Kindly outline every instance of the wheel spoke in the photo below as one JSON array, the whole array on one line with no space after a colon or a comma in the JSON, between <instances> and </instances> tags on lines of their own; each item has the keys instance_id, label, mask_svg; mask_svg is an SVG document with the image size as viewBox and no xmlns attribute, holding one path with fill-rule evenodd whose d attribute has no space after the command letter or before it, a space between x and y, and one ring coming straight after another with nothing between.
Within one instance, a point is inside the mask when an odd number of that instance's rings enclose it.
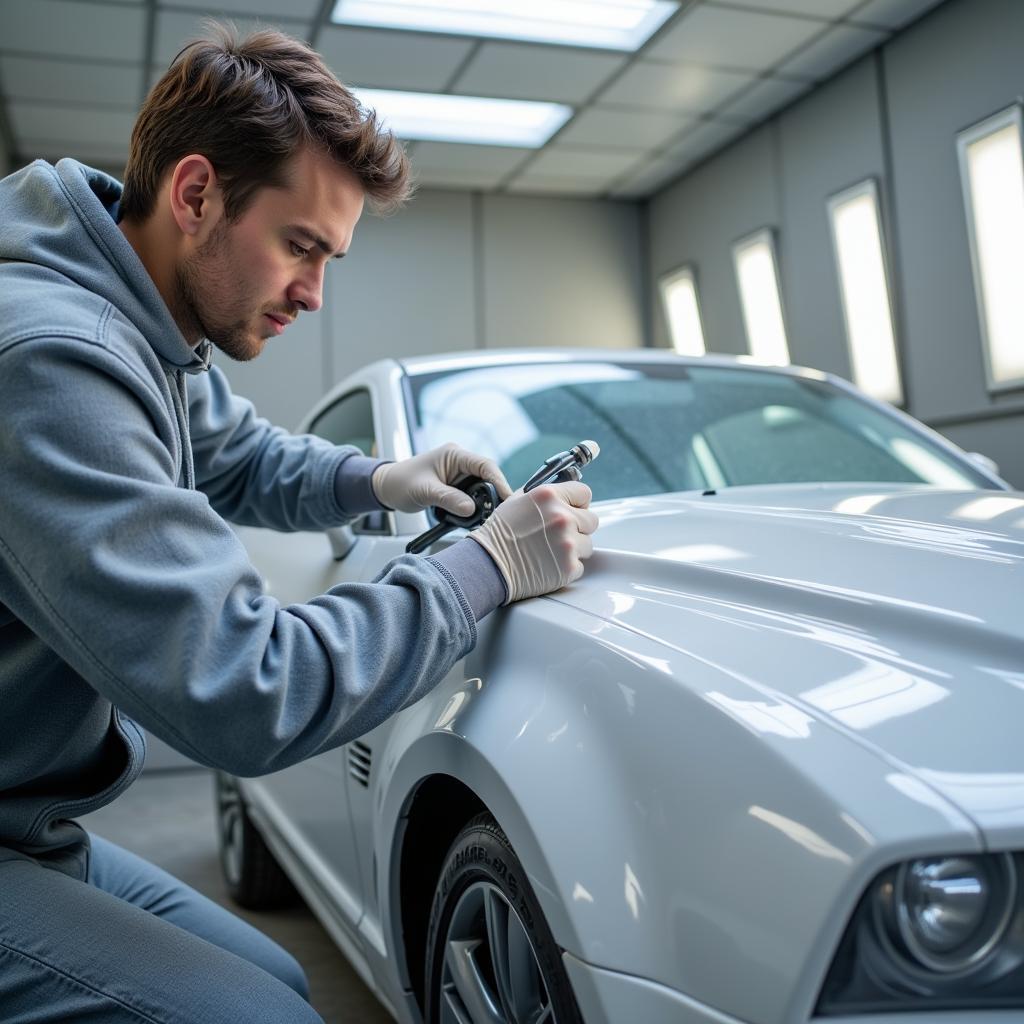
<instances>
[{"instance_id":1,"label":"wheel spoke","mask_svg":"<svg viewBox=\"0 0 1024 1024\"><path fill-rule=\"evenodd\" d=\"M461 940L450 941L447 945L445 956L445 965L455 991L448 994L459 998L471 1024L509 1024L497 1004L477 961L476 953L482 943L479 939L465 941Z\"/></svg>"},{"instance_id":2,"label":"wheel spoke","mask_svg":"<svg viewBox=\"0 0 1024 1024\"><path fill-rule=\"evenodd\" d=\"M511 916L508 905L497 893L494 889L488 888L485 893L484 902L487 935L490 959L497 985L499 999L508 1018L515 1024L520 1024L513 989L513 982L510 976L509 945L509 928Z\"/></svg>"},{"instance_id":3,"label":"wheel spoke","mask_svg":"<svg viewBox=\"0 0 1024 1024\"><path fill-rule=\"evenodd\" d=\"M519 917L502 898L492 891L491 898L494 903L500 903L504 910L504 931L500 945L492 944L496 976L506 979L506 987L502 994L506 1000L514 1024L532 1024L541 1007L541 983L538 966L531 942ZM499 964L497 950L501 949L501 960Z\"/></svg>"}]
</instances>

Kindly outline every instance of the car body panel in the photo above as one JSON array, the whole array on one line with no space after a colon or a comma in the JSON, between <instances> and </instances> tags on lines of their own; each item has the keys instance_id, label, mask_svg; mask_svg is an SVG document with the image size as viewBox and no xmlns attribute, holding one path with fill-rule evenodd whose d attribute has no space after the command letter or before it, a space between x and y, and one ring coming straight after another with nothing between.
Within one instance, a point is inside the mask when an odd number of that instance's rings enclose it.
<instances>
[{"instance_id":1,"label":"car body panel","mask_svg":"<svg viewBox=\"0 0 1024 1024\"><path fill-rule=\"evenodd\" d=\"M424 782L442 775L462 781L498 820L522 862L557 942L580 967L578 995L613 1005L609 978L642 985L651 1005L690 1007L678 1020L784 1022L808 1019L844 929L864 889L879 871L904 858L1024 847L1024 746L1015 739L1024 706L1024 630L1014 596L1024 591L1024 497L994 477L991 491L955 491L877 483L740 487L602 502L596 551L582 580L558 593L498 610L480 623L478 645L431 693L358 741L373 760L366 780L350 771L351 744L266 779L243 782L247 797L270 818L308 802L309 820L290 841L292 869L307 873L306 893L321 916L345 917L344 934L359 946L360 969L400 1020L419 1020L404 954L399 875L408 810ZM303 601L344 580L371 578L428 524L425 514L394 513L386 536L356 536L349 555L337 562L324 535L238 530L272 593L284 602ZM371 391L379 456L401 459L412 451L403 375L455 364L493 365L508 353L376 363L336 388L303 422L306 427L353 387ZM338 849L316 839L316 815L327 816ZM533 362L559 358L540 351L514 357ZM628 353L629 360L665 360L665 354Z\"/></svg>"}]
</instances>

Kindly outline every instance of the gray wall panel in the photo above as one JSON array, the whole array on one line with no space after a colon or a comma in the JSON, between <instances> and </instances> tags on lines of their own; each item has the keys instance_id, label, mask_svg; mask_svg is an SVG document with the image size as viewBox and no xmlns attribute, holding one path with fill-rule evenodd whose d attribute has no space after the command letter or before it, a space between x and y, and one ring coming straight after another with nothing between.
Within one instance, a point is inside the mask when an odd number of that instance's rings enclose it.
<instances>
[{"instance_id":1,"label":"gray wall panel","mask_svg":"<svg viewBox=\"0 0 1024 1024\"><path fill-rule=\"evenodd\" d=\"M1020 459L1021 439L1024 435L1024 411L1019 416L943 427L940 432L955 444L968 451L979 452L993 459L998 463L1001 475L1016 488L1024 490L1024 468Z\"/></svg>"},{"instance_id":2,"label":"gray wall panel","mask_svg":"<svg viewBox=\"0 0 1024 1024\"><path fill-rule=\"evenodd\" d=\"M644 331L641 298L643 288L638 206L634 203L485 195L481 201L480 245L482 250L483 342L487 348L527 345L620 347L643 345Z\"/></svg>"},{"instance_id":3,"label":"gray wall panel","mask_svg":"<svg viewBox=\"0 0 1024 1024\"><path fill-rule=\"evenodd\" d=\"M685 263L696 263L705 340L709 351L736 354L748 352L732 258L732 243L761 227L778 225L780 213L776 171L775 126L770 124L750 134L692 172L677 185L658 195L649 205L650 269L650 296L654 306L654 344L669 345L670 341L657 290L659 277Z\"/></svg>"},{"instance_id":4,"label":"gray wall panel","mask_svg":"<svg viewBox=\"0 0 1024 1024\"><path fill-rule=\"evenodd\" d=\"M383 219L366 214L356 229L350 254L332 267L325 314L329 317L332 374L335 382L362 365L384 356L398 357L474 347L475 297L473 265L472 196L466 192L424 191L402 213Z\"/></svg>"},{"instance_id":5,"label":"gray wall panel","mask_svg":"<svg viewBox=\"0 0 1024 1024\"><path fill-rule=\"evenodd\" d=\"M878 97L874 61L870 59L858 63L779 118L779 131L782 210L779 250L792 361L849 377L851 370L827 208L828 196L869 177L884 181L884 155L878 115Z\"/></svg>"},{"instance_id":6,"label":"gray wall panel","mask_svg":"<svg viewBox=\"0 0 1024 1024\"><path fill-rule=\"evenodd\" d=\"M955 142L956 133L1015 101L1024 85L1024 5L1017 0L951 0L885 47L884 57L891 128L895 209L900 237L906 336L905 350L913 413L921 418L973 412L988 407L981 342Z\"/></svg>"}]
</instances>

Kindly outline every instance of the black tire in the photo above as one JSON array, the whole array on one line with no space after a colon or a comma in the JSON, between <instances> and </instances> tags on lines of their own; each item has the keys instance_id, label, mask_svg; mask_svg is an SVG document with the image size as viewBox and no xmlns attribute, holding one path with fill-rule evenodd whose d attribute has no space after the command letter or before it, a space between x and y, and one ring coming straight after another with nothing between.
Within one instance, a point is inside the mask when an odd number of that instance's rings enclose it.
<instances>
[{"instance_id":1,"label":"black tire","mask_svg":"<svg viewBox=\"0 0 1024 1024\"><path fill-rule=\"evenodd\" d=\"M215 788L219 861L228 892L232 899L242 907L254 910L272 909L291 904L297 899L297 893L250 819L236 779L218 771L215 776Z\"/></svg>"},{"instance_id":2,"label":"black tire","mask_svg":"<svg viewBox=\"0 0 1024 1024\"><path fill-rule=\"evenodd\" d=\"M503 831L488 813L475 816L461 831L447 853L436 888L428 926L425 979L425 1024L482 1024L500 1019L510 1024L581 1024L580 1015L556 944L522 866Z\"/></svg>"}]
</instances>

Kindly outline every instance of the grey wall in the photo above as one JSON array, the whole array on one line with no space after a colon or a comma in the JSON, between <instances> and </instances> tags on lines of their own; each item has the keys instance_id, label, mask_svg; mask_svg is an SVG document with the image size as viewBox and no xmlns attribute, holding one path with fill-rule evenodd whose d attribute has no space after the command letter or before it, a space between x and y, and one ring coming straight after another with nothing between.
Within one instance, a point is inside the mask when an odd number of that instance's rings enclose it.
<instances>
[{"instance_id":1,"label":"grey wall","mask_svg":"<svg viewBox=\"0 0 1024 1024\"><path fill-rule=\"evenodd\" d=\"M954 442L993 456L1011 482L1024 488L1024 392L988 394L955 143L957 132L1018 100L1024 85L1024 5L1017 0L948 0L873 54L865 57L656 196L648 205L651 277L648 283L655 344L670 343L656 290L659 276L687 261L696 265L707 342L714 352L747 351L730 248L738 237L765 226L776 227L785 313L793 361L851 376L826 208L827 197L869 176L879 182L908 411L946 433Z\"/></svg>"},{"instance_id":2,"label":"grey wall","mask_svg":"<svg viewBox=\"0 0 1024 1024\"><path fill-rule=\"evenodd\" d=\"M251 398L265 416L290 428L325 391L349 372L375 359L484 347L531 345L639 346L645 343L646 287L640 209L636 203L507 196L436 190L419 193L405 211L384 220L364 214L346 259L329 264L323 311L302 317L250 364L239 364L217 358L236 391Z\"/></svg>"}]
</instances>

